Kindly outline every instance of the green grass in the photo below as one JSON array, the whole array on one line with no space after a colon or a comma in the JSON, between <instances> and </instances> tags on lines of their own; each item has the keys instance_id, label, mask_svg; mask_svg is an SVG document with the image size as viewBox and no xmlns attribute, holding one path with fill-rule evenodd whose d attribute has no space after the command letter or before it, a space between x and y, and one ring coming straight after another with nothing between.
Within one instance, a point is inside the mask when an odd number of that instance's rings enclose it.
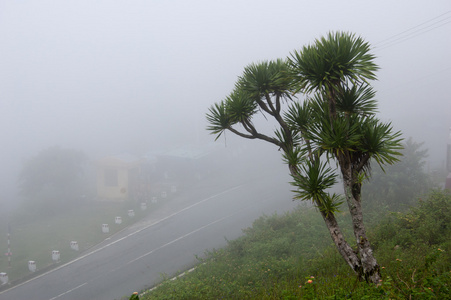
<instances>
[{"instance_id":1,"label":"green grass","mask_svg":"<svg viewBox=\"0 0 451 300\"><path fill-rule=\"evenodd\" d=\"M380 212L379 218L370 221L369 232L382 271L383 281L377 286L359 281L336 251L318 214L314 209L301 208L284 215L264 216L255 221L252 227L245 230L241 238L229 242L227 247L207 252L204 258L199 258L199 264L196 269L175 280L169 280L167 275L163 276L163 282L156 288L143 294L140 299L345 299L451 299L451 195L435 191L408 212L392 214ZM340 216L342 223L346 214Z\"/></svg>"},{"instance_id":2,"label":"green grass","mask_svg":"<svg viewBox=\"0 0 451 300\"><path fill-rule=\"evenodd\" d=\"M87 202L82 205L44 217L32 210L23 209L10 216L11 230L11 267L8 266L8 258L5 254L0 256L0 272L6 272L11 282L32 275L28 269L28 261L32 260L36 262L38 272L43 271L53 266L62 264L75 258L83 252L140 219L156 208L159 204L148 205L147 210L142 211L138 205L127 202L118 203L110 202ZM7 239L7 222L4 218L1 222L0 235L0 249L6 253L8 248ZM59 263L53 263L51 254L54 249L60 251L61 259ZM79 252L70 248L70 241L77 241L79 245ZM102 224L109 224L109 233L102 233ZM135 218L128 217L128 209L135 209ZM122 216L122 224L115 224L115 216Z\"/></svg>"}]
</instances>

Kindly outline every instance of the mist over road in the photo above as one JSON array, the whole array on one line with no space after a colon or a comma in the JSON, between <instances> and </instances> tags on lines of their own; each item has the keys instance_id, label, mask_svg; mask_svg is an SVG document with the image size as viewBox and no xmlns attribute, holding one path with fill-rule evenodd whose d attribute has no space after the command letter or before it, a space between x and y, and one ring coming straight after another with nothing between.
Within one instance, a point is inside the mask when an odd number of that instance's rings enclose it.
<instances>
[{"instance_id":1,"label":"mist over road","mask_svg":"<svg viewBox=\"0 0 451 300\"><path fill-rule=\"evenodd\" d=\"M149 217L129 227L98 245L72 262L68 263L24 283L0 293L0 299L29 299L42 300L57 299L61 300L76 299L119 299L136 291L151 287L161 281L161 274L172 274L190 268L197 262L195 256L201 256L209 249L223 247L226 243L226 239L233 239L241 235L242 229L250 226L259 215L287 211L299 204L292 201L288 176L284 176L277 172L268 172L244 181L237 177L227 183L216 180L203 181L193 188L164 203L161 208L151 213Z\"/></svg>"}]
</instances>

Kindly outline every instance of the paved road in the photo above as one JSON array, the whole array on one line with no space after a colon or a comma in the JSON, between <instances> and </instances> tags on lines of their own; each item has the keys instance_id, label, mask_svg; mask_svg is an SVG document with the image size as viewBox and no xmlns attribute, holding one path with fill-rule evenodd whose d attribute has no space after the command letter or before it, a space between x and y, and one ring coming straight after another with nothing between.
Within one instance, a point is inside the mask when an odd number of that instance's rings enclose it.
<instances>
[{"instance_id":1,"label":"paved road","mask_svg":"<svg viewBox=\"0 0 451 300\"><path fill-rule=\"evenodd\" d=\"M279 172L262 174L244 181L239 178L226 184L220 181L207 181L165 203L159 210L150 214L148 218L128 228L108 239L77 259L15 287L0 293L0 299L16 300L29 299L39 300L100 299L116 299L155 285L161 280L161 274L171 275L194 266L196 262L195 255L202 256L207 249L219 248L226 244L226 239L233 239L241 235L241 229L250 226L253 220L264 214L287 211L295 207L298 203L291 201L290 187L286 182L290 179Z\"/></svg>"}]
</instances>

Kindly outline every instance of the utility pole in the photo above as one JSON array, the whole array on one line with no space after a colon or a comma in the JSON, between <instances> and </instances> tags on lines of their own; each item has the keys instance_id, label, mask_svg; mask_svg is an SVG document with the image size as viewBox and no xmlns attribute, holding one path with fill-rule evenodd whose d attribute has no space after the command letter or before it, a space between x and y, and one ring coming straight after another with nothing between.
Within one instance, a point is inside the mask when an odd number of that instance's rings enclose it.
<instances>
[{"instance_id":1,"label":"utility pole","mask_svg":"<svg viewBox=\"0 0 451 300\"><path fill-rule=\"evenodd\" d=\"M451 126L449 130L449 135L447 145L447 150L446 167L448 174L446 178L445 187L446 190L447 188L450 192L451 190Z\"/></svg>"},{"instance_id":2,"label":"utility pole","mask_svg":"<svg viewBox=\"0 0 451 300\"><path fill-rule=\"evenodd\" d=\"M8 246L8 251L4 254L8 256L8 267L11 268L11 255L12 257L11 246L10 240L11 232L11 227L9 221L8 224L8 229L7 238L8 238L7 242Z\"/></svg>"}]
</instances>

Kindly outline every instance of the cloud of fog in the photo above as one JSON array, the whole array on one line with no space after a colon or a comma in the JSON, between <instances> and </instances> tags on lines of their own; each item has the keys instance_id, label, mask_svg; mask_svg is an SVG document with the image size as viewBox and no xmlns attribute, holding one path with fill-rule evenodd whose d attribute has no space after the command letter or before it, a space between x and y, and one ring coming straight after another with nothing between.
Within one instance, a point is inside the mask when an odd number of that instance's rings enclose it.
<instances>
[{"instance_id":1,"label":"cloud of fog","mask_svg":"<svg viewBox=\"0 0 451 300\"><path fill-rule=\"evenodd\" d=\"M82 150L95 157L124 151L139 154L164 147L213 140L205 130L205 113L210 105L226 96L232 89L244 66L251 62L282 57L332 30L352 31L362 36L373 45L381 68L376 86L382 119L391 120L396 128L419 141L425 141L435 164L443 163L448 129L451 125L451 103L447 86L451 75L450 33L451 5L448 1L437 1L430 5L409 1L379 1L374 3L325 1L317 2L291 1L94 1L78 0L74 1L4 1L0 3L0 125L2 141L0 200L13 197L16 177L23 160L43 149L55 145ZM441 15L445 20L407 39L403 35L395 36ZM385 42L389 37L394 41L390 45Z\"/></svg>"}]
</instances>

